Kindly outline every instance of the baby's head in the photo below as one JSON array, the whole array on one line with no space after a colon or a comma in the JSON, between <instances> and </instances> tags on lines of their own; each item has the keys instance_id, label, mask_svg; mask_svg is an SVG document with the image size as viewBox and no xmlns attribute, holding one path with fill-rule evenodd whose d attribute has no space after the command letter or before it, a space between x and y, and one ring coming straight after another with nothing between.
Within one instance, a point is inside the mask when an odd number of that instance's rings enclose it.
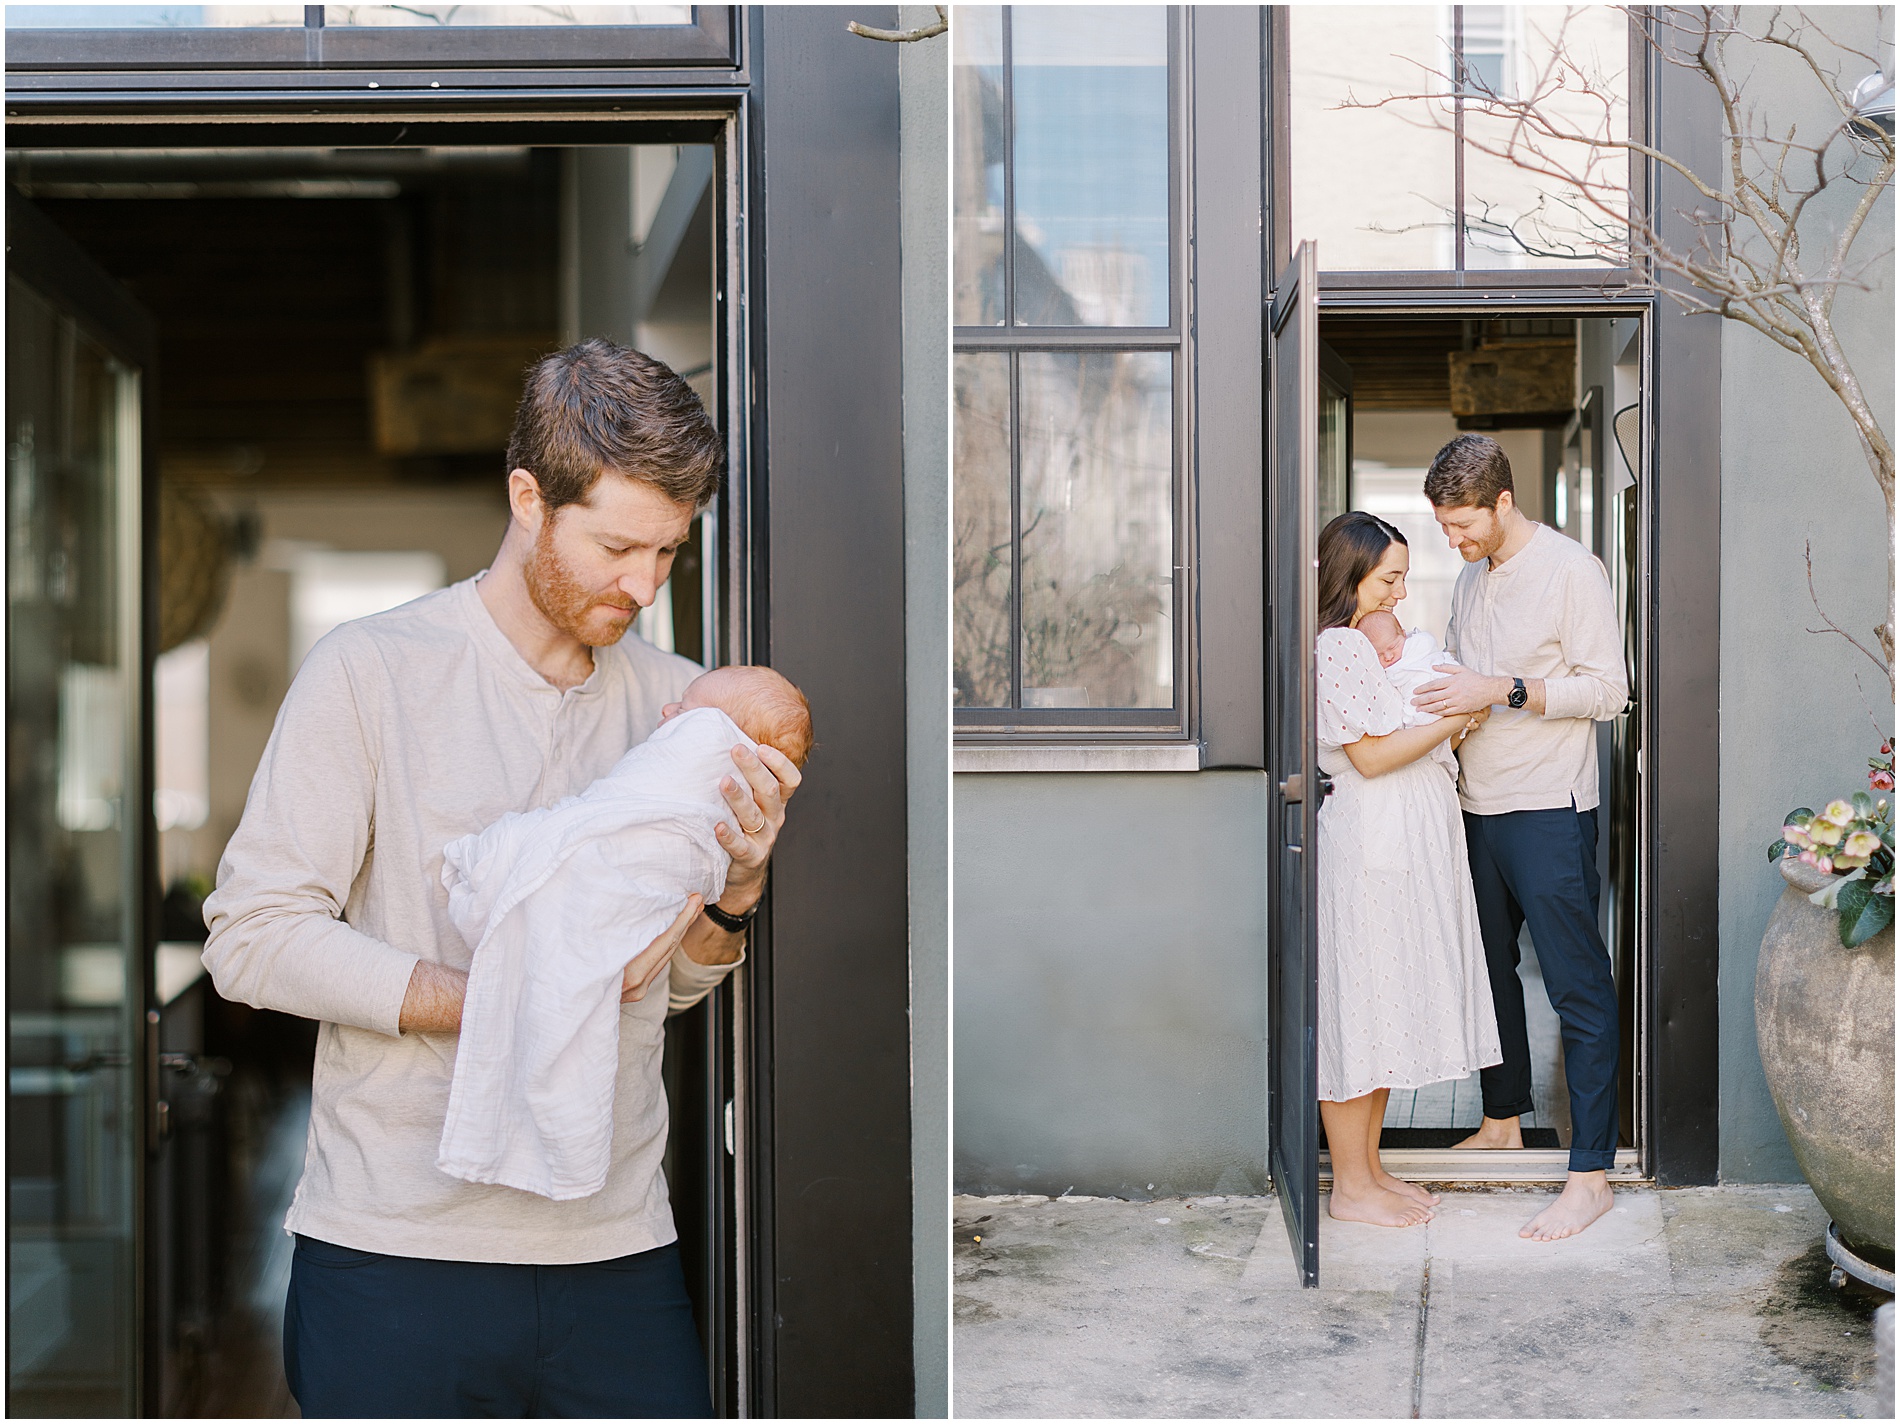
<instances>
[{"instance_id":1,"label":"baby's head","mask_svg":"<svg viewBox=\"0 0 1900 1424\"><path fill-rule=\"evenodd\" d=\"M1383 610L1377 610L1362 617L1356 626L1371 642L1382 666L1390 667L1402 657L1406 634L1403 626L1393 613Z\"/></svg>"},{"instance_id":2,"label":"baby's head","mask_svg":"<svg viewBox=\"0 0 1900 1424\"><path fill-rule=\"evenodd\" d=\"M776 748L797 766L802 767L812 746L812 725L807 699L787 678L764 666L733 665L702 674L689 683L680 700L663 708L663 720L684 711L712 707L725 712L753 741Z\"/></svg>"}]
</instances>

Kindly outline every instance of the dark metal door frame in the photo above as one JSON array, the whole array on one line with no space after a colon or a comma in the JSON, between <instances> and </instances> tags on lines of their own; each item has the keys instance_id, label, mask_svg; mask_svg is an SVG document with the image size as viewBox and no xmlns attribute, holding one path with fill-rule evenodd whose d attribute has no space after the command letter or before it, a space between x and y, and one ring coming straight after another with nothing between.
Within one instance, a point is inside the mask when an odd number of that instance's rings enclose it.
<instances>
[{"instance_id":1,"label":"dark metal door frame","mask_svg":"<svg viewBox=\"0 0 1900 1424\"><path fill-rule=\"evenodd\" d=\"M1319 387L1318 287L1316 246L1304 241L1276 283L1267 319L1269 433L1267 530L1269 766L1268 1123L1268 1162L1302 1287L1318 1286L1319 1172L1316 1040L1317 996L1315 907L1317 818L1322 795L1315 726L1316 571Z\"/></svg>"}]
</instances>

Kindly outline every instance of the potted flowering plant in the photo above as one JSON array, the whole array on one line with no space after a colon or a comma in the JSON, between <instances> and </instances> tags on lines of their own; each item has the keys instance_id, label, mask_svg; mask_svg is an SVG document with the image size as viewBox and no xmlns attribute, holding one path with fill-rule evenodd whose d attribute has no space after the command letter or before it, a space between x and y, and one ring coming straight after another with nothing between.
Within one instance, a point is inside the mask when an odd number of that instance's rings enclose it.
<instances>
[{"instance_id":1,"label":"potted flowering plant","mask_svg":"<svg viewBox=\"0 0 1900 1424\"><path fill-rule=\"evenodd\" d=\"M1831 878L1810 896L1814 904L1837 912L1840 943L1850 949L1867 941L1894 922L1894 827L1892 810L1886 798L1876 800L1867 792L1856 792L1851 799L1834 799L1818 814L1804 807L1789 812L1780 837L1768 848L1771 862L1792 858ZM1881 755L1870 759L1870 786L1874 789L1894 789L1892 743L1882 742Z\"/></svg>"},{"instance_id":2,"label":"potted flowering plant","mask_svg":"<svg viewBox=\"0 0 1900 1424\"><path fill-rule=\"evenodd\" d=\"M1798 1164L1849 1250L1846 1257L1891 1272L1894 1237L1894 935L1894 818L1890 800L1872 793L1894 790L1893 745L1889 738L1869 764L1869 790L1831 801L1818 813L1803 807L1789 814L1769 854L1787 884L1767 926L1757 967L1756 1026L1764 1074Z\"/></svg>"}]
</instances>

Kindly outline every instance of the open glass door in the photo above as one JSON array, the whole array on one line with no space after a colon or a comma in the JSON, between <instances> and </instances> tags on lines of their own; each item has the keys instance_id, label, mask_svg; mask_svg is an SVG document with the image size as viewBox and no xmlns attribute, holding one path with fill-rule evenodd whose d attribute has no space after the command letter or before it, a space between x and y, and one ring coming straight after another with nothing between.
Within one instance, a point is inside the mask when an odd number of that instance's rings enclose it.
<instances>
[{"instance_id":1,"label":"open glass door","mask_svg":"<svg viewBox=\"0 0 1900 1424\"><path fill-rule=\"evenodd\" d=\"M1269 764L1273 791L1269 854L1269 1169L1281 1203L1302 1286L1318 1285L1318 1112L1316 1094L1316 1032L1317 1002L1314 853L1320 795L1315 729L1316 553L1319 490L1320 386L1316 250L1304 242L1274 287L1267 337L1271 419L1269 436L1267 529Z\"/></svg>"},{"instance_id":2,"label":"open glass door","mask_svg":"<svg viewBox=\"0 0 1900 1424\"><path fill-rule=\"evenodd\" d=\"M143 873L152 803L142 755L144 665L141 632L141 411L151 338L142 312L27 202L8 203L7 399L7 571L8 1413L121 1417L142 1412L138 1374L139 1189L146 1117L143 1087L148 942Z\"/></svg>"}]
</instances>

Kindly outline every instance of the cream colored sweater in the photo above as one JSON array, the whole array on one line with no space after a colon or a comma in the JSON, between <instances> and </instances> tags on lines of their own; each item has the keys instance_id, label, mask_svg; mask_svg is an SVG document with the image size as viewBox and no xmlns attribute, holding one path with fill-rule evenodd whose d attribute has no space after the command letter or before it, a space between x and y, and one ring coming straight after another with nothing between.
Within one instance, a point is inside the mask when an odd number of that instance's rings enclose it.
<instances>
[{"instance_id":1,"label":"cream colored sweater","mask_svg":"<svg viewBox=\"0 0 1900 1424\"><path fill-rule=\"evenodd\" d=\"M493 621L470 579L383 614L340 626L311 650L287 695L204 913L211 933L203 957L219 993L230 999L320 1020L305 1168L285 1229L356 1249L418 1258L548 1264L603 1260L664 1245L676 1238L661 1168L668 1119L660 1072L665 995L622 1007L610 1171L602 1191L560 1203L512 1188L463 1182L435 1166L458 1044L455 1034L398 1034L398 1016L414 964L424 958L467 971L471 953L450 917L442 876L444 846L512 811L542 807L585 789L660 724L660 711L700 669L633 636L595 652L595 673L565 693L534 673ZM674 1008L698 1001L731 970L674 958L669 989Z\"/></svg>"},{"instance_id":2,"label":"cream colored sweater","mask_svg":"<svg viewBox=\"0 0 1900 1424\"><path fill-rule=\"evenodd\" d=\"M1625 659L1608 578L1601 562L1579 543L1540 523L1526 546L1496 569L1483 559L1462 569L1454 588L1446 648L1457 662L1483 675L1545 680L1545 713L1496 705L1487 723L1466 739L1459 751L1461 804L1468 813L1483 814L1569 807L1588 811L1600 802L1594 721L1609 721L1624 709L1630 695Z\"/></svg>"}]
</instances>

